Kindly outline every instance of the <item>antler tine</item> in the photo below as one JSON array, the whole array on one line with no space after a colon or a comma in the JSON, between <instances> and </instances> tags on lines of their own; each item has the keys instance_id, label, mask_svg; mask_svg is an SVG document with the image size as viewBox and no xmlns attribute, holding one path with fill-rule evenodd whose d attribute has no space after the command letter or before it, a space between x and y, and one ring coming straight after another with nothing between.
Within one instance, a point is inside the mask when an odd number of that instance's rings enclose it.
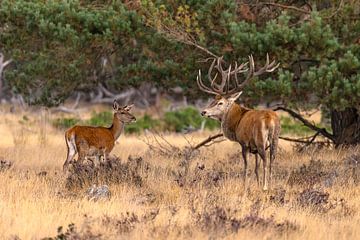
<instances>
[{"instance_id":1,"label":"antler tine","mask_svg":"<svg viewBox=\"0 0 360 240\"><path fill-rule=\"evenodd\" d=\"M280 63L276 64L276 62L274 59L267 67L266 72L272 72L277 69L280 65ZM268 52L267 54L267 60L269 57Z\"/></svg>"},{"instance_id":2,"label":"antler tine","mask_svg":"<svg viewBox=\"0 0 360 240\"><path fill-rule=\"evenodd\" d=\"M215 81L218 79L214 78L214 79L209 78L211 82L211 88L219 94L223 94L225 93L224 88L228 80L227 80L229 70L231 73L231 64L227 70L223 70L222 64L221 63L223 60L223 56L222 56L218 58L217 59L217 65L216 67L219 72L220 72L221 76L221 83L219 84Z\"/></svg>"},{"instance_id":3,"label":"antler tine","mask_svg":"<svg viewBox=\"0 0 360 240\"><path fill-rule=\"evenodd\" d=\"M218 58L217 59L217 67L220 72L223 72L224 71L221 63L223 60L223 56L222 56Z\"/></svg>"},{"instance_id":4,"label":"antler tine","mask_svg":"<svg viewBox=\"0 0 360 240\"><path fill-rule=\"evenodd\" d=\"M240 73L242 73L248 71L248 68L244 69L243 68L250 62L245 62L247 63L242 63L238 68L233 71L233 72L235 76L235 87L237 88L240 83L239 83L237 74ZM236 62L235 62L236 64L238 63Z\"/></svg>"},{"instance_id":5,"label":"antler tine","mask_svg":"<svg viewBox=\"0 0 360 240\"><path fill-rule=\"evenodd\" d=\"M272 72L277 69L280 65L280 63L277 64L277 65L272 68L267 70L267 72ZM270 64L271 65L275 64L275 60Z\"/></svg>"},{"instance_id":6,"label":"antler tine","mask_svg":"<svg viewBox=\"0 0 360 240\"><path fill-rule=\"evenodd\" d=\"M212 71L214 67L216 60L216 58L214 58L208 71L208 76L209 80L212 79L211 74ZM214 78L215 79L216 79L217 75L217 72Z\"/></svg>"},{"instance_id":7,"label":"antler tine","mask_svg":"<svg viewBox=\"0 0 360 240\"><path fill-rule=\"evenodd\" d=\"M269 64L269 56L267 52L266 62L265 66L259 69L259 70L254 73L254 76L258 76L264 73L265 72L271 72L275 70L279 65L278 63L275 67L272 66L276 63L275 60Z\"/></svg>"},{"instance_id":8,"label":"antler tine","mask_svg":"<svg viewBox=\"0 0 360 240\"><path fill-rule=\"evenodd\" d=\"M226 89L226 96L229 92L230 83L231 69L231 64L228 70L228 74L227 78L226 82L227 80ZM235 67L236 65L235 70L237 66L237 63L235 63Z\"/></svg>"},{"instance_id":9,"label":"antler tine","mask_svg":"<svg viewBox=\"0 0 360 240\"><path fill-rule=\"evenodd\" d=\"M208 93L213 94L217 94L217 93L206 86L205 85L201 80L201 71L200 68L198 74L197 78L197 82L198 86L200 89L201 90Z\"/></svg>"},{"instance_id":10,"label":"antler tine","mask_svg":"<svg viewBox=\"0 0 360 240\"><path fill-rule=\"evenodd\" d=\"M266 64L257 71L255 71L255 66L254 59L252 55L248 56L249 60L248 62L240 64L239 67L237 62L235 62L235 67L233 70L231 64L225 71L222 65L223 57L214 58L209 69L208 74L209 79L210 83L210 87L208 87L202 82L201 77L201 73L200 69L197 79L197 83L200 89L208 93L215 94L226 95L234 93L243 89L250 80L256 76L258 76L266 72L272 72L279 67L280 64L273 61L270 63L269 55L267 53L266 60ZM245 80L240 83L237 74L242 73L248 71ZM231 79L232 75L235 75L234 87L230 90ZM214 67L219 71L212 79L211 73ZM221 81L219 84L217 81L218 73L220 73L221 77Z\"/></svg>"},{"instance_id":11,"label":"antler tine","mask_svg":"<svg viewBox=\"0 0 360 240\"><path fill-rule=\"evenodd\" d=\"M255 66L253 57L251 54L249 57L249 68L247 76L245 80L240 84L237 82L237 88L233 91L243 89L250 79L253 77L254 73Z\"/></svg>"},{"instance_id":12,"label":"antler tine","mask_svg":"<svg viewBox=\"0 0 360 240\"><path fill-rule=\"evenodd\" d=\"M220 84L216 83L216 78L214 78L211 82L211 87L220 94L224 94L225 93L224 88L225 87L227 82L228 82L228 77L230 76L231 70L231 64L228 69L222 72L221 73L221 82Z\"/></svg>"},{"instance_id":13,"label":"antler tine","mask_svg":"<svg viewBox=\"0 0 360 240\"><path fill-rule=\"evenodd\" d=\"M235 69L230 73L233 74L242 73L248 71L247 67L245 70L244 67L249 63L247 62L243 63L239 66L237 66L237 62L235 60Z\"/></svg>"}]
</instances>

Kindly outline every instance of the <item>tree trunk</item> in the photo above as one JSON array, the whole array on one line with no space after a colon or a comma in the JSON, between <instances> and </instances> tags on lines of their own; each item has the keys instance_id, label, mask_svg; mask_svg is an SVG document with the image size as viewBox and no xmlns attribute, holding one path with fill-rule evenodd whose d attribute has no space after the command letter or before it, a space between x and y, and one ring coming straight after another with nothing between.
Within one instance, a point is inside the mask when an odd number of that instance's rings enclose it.
<instances>
[{"instance_id":1,"label":"tree trunk","mask_svg":"<svg viewBox=\"0 0 360 240\"><path fill-rule=\"evenodd\" d=\"M347 108L343 111L331 110L331 125L333 132L335 146L344 145L351 145L360 144L360 115L359 111L355 108Z\"/></svg>"}]
</instances>

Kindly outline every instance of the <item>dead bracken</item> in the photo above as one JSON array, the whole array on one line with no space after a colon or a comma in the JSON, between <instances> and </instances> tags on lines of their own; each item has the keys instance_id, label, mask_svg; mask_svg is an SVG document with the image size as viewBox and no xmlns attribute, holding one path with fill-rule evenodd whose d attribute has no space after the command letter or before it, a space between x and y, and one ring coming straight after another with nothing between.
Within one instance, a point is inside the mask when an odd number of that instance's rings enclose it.
<instances>
[{"instance_id":1,"label":"dead bracken","mask_svg":"<svg viewBox=\"0 0 360 240\"><path fill-rule=\"evenodd\" d=\"M324 206L328 203L329 195L329 193L324 192L316 190L310 189L305 189L304 191L300 193L297 199L298 204L303 207L310 207L318 210L322 210Z\"/></svg>"},{"instance_id":2,"label":"dead bracken","mask_svg":"<svg viewBox=\"0 0 360 240\"><path fill-rule=\"evenodd\" d=\"M311 160L309 164L305 166L305 164L298 169L297 170L293 170L290 175L287 182L290 186L298 185L307 187L311 187L325 179L325 178L328 174L323 168L323 164L322 162L318 160L318 161Z\"/></svg>"},{"instance_id":3,"label":"dead bracken","mask_svg":"<svg viewBox=\"0 0 360 240\"><path fill-rule=\"evenodd\" d=\"M141 168L144 166L142 157L134 158L130 156L126 163L122 163L120 159L116 157L112 157L108 158L106 162L102 162L100 165L96 166L91 162L89 163L74 163L69 170L68 175L66 179L66 186L67 190L72 190L72 189L88 187L94 184L113 184L128 183L133 184L140 187L142 184L142 178L139 173Z\"/></svg>"},{"instance_id":4,"label":"dead bracken","mask_svg":"<svg viewBox=\"0 0 360 240\"><path fill-rule=\"evenodd\" d=\"M299 228L295 224L288 221L278 222L271 216L267 218L259 216L255 211L251 213L242 218L233 217L234 213L232 213L228 208L227 210L221 207L215 207L211 209L197 215L197 223L202 230L209 233L214 234L221 236L227 235L234 232L237 232L241 229L255 229L263 231L274 231L278 233L283 233L287 231L293 231Z\"/></svg>"},{"instance_id":5,"label":"dead bracken","mask_svg":"<svg viewBox=\"0 0 360 240\"><path fill-rule=\"evenodd\" d=\"M5 171L11 168L12 164L13 163L0 157L0 172Z\"/></svg>"}]
</instances>

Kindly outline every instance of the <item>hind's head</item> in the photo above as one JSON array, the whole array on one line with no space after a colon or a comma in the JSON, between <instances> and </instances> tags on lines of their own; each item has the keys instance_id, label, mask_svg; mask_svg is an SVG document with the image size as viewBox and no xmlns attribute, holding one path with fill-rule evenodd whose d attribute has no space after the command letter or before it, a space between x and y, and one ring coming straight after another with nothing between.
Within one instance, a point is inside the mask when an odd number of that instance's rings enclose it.
<instances>
[{"instance_id":1,"label":"hind's head","mask_svg":"<svg viewBox=\"0 0 360 240\"><path fill-rule=\"evenodd\" d=\"M130 111L133 106L133 104L130 105L120 106L119 105L115 99L113 105L114 112L114 116L120 121L124 123L128 123L135 122L136 120L135 116L130 113Z\"/></svg>"}]
</instances>

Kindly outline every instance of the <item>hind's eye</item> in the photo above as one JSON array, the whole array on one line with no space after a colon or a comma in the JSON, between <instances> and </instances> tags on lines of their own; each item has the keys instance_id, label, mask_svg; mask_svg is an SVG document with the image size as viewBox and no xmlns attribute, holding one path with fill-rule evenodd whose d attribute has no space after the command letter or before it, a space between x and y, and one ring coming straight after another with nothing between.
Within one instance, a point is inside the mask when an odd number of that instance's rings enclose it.
<instances>
[{"instance_id":1,"label":"hind's eye","mask_svg":"<svg viewBox=\"0 0 360 240\"><path fill-rule=\"evenodd\" d=\"M223 102L219 102L218 105L223 105Z\"/></svg>"}]
</instances>

